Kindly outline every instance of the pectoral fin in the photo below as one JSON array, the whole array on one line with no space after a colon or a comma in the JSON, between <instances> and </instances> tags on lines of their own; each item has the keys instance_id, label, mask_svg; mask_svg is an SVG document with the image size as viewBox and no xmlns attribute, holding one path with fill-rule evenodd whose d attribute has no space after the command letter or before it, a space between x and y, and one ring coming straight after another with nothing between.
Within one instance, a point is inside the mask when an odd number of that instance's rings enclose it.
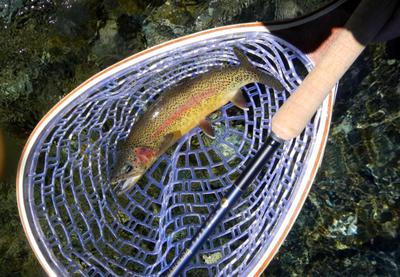
<instances>
[{"instance_id":1,"label":"pectoral fin","mask_svg":"<svg viewBox=\"0 0 400 277\"><path fill-rule=\"evenodd\" d=\"M199 126L207 136L213 139L215 138L215 134L210 122L208 120L204 119L199 122Z\"/></svg>"},{"instance_id":2,"label":"pectoral fin","mask_svg":"<svg viewBox=\"0 0 400 277\"><path fill-rule=\"evenodd\" d=\"M178 131L173 132L169 133L168 134L164 136L160 145L159 152L162 153L163 153L177 141L182 135L182 133Z\"/></svg>"},{"instance_id":3,"label":"pectoral fin","mask_svg":"<svg viewBox=\"0 0 400 277\"><path fill-rule=\"evenodd\" d=\"M231 101L234 105L241 109L246 111L250 109L247 106L247 102L241 90L239 90L236 94Z\"/></svg>"}]
</instances>

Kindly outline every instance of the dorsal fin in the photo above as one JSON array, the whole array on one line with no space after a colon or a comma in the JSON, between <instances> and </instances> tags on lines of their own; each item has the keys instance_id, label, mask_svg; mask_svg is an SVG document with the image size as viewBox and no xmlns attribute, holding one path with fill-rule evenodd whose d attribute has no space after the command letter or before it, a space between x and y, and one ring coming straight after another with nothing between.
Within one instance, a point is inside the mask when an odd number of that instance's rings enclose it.
<instances>
[{"instance_id":1,"label":"dorsal fin","mask_svg":"<svg viewBox=\"0 0 400 277\"><path fill-rule=\"evenodd\" d=\"M254 69L254 67L248 59L244 52L239 48L235 46L233 48L233 52L234 52L239 61L241 66L248 68Z\"/></svg>"}]
</instances>

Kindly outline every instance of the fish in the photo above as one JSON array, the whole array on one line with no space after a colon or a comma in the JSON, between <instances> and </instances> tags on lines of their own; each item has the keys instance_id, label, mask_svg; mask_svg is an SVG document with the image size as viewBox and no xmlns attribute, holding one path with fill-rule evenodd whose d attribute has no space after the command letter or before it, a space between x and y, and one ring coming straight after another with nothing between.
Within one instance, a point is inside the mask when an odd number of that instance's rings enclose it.
<instances>
[{"instance_id":1,"label":"fish","mask_svg":"<svg viewBox=\"0 0 400 277\"><path fill-rule=\"evenodd\" d=\"M207 136L214 138L215 134L210 123L206 118L210 114L219 109L230 101L236 106L244 110L248 110L246 100L240 88L250 83L261 83L280 91L284 89L283 85L274 77L265 71L256 68L239 48L234 46L233 50L240 63L239 66L227 66L207 72L191 79L186 79L163 93L138 119L134 124L128 137L125 141L121 141L117 146L117 161L111 175L111 182L115 192L119 195L127 191L134 186L145 173L163 153L194 127L199 126Z\"/></svg>"}]
</instances>

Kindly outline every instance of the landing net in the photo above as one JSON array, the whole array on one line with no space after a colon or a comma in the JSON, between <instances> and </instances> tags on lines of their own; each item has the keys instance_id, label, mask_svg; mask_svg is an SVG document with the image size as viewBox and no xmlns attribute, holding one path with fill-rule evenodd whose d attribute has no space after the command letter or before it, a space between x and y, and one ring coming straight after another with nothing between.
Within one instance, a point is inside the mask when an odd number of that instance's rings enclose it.
<instances>
[{"instance_id":1,"label":"landing net","mask_svg":"<svg viewBox=\"0 0 400 277\"><path fill-rule=\"evenodd\" d=\"M89 88L54 116L37 137L25 165L24 198L30 227L41 252L56 273L91 276L128 275L142 276L159 275L166 271L208 215L263 143L271 128L271 117L299 84L311 65L307 57L288 43L270 34L262 32L248 32L234 35L226 35L195 43L153 56L117 72L112 76ZM286 91L277 91L260 84L250 84L243 88L249 103L249 111L242 111L229 103L209 117L217 135L215 140L206 137L199 128L195 128L183 137L158 160L136 186L122 196L117 196L109 185L110 173L117 157L116 148L119 141L126 139L135 121L159 95L185 78L193 77L228 64L235 66L238 62L232 50L233 45L242 49L254 65L272 74L284 84ZM184 272L185 276L245 275L264 254L290 205L306 165L320 121L320 110L301 135L287 144L283 151L278 151L256 180L212 235Z\"/></svg>"}]
</instances>

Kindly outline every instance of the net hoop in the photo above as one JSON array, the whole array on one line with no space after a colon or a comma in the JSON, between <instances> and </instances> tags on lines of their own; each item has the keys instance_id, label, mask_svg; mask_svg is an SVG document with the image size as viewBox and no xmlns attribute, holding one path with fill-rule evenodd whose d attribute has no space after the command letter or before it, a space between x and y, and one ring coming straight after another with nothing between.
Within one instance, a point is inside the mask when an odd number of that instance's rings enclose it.
<instances>
[{"instance_id":1,"label":"net hoop","mask_svg":"<svg viewBox=\"0 0 400 277\"><path fill-rule=\"evenodd\" d=\"M55 258L50 255L36 230L39 226L35 225L34 215L29 202L29 192L27 186L27 180L30 176L33 149L40 143L41 135L57 116L68 106L78 99L84 92L117 73L125 69L152 57L179 48L192 44L228 35L253 32L268 33L273 29L286 28L286 25L276 26L268 28L263 23L250 23L223 27L201 32L176 39L141 52L113 65L90 78L75 89L52 108L36 127L29 138L22 153L17 174L17 199L19 212L27 238L41 265L49 276L55 276L67 274L65 270L61 265L54 263ZM337 87L333 91L323 104L319 112L319 127L314 138L314 146L308 155L308 165L302 174L300 181L285 217L279 225L276 234L260 259L252 263L246 271L251 275L258 275L263 271L277 251L288 233L296 218L307 196L323 155L329 129L333 105Z\"/></svg>"}]
</instances>

